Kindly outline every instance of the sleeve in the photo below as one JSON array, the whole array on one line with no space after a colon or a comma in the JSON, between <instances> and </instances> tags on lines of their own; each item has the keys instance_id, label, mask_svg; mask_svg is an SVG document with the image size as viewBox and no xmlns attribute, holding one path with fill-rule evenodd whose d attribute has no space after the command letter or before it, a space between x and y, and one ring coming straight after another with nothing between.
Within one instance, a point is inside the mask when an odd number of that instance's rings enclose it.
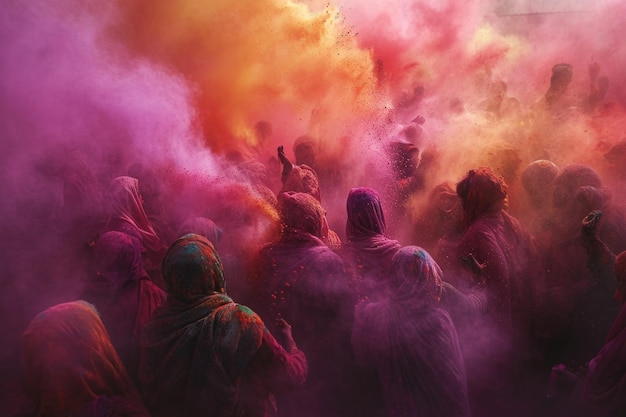
<instances>
[{"instance_id":1,"label":"sleeve","mask_svg":"<svg viewBox=\"0 0 626 417\"><path fill-rule=\"evenodd\" d=\"M502 250L493 231L486 228L475 227L469 229L459 245L460 257L468 257L472 255L480 265L481 272L478 280L483 282L492 300L498 306L505 309L509 307L510 303L509 282L509 273L507 261L505 255Z\"/></svg>"},{"instance_id":2,"label":"sleeve","mask_svg":"<svg viewBox=\"0 0 626 417\"><path fill-rule=\"evenodd\" d=\"M260 349L253 361L252 367L260 370L265 377L271 391L281 390L293 386L301 385L305 382L308 372L308 363L305 355L301 350L296 347L289 352L283 348L265 326Z\"/></svg>"}]
</instances>

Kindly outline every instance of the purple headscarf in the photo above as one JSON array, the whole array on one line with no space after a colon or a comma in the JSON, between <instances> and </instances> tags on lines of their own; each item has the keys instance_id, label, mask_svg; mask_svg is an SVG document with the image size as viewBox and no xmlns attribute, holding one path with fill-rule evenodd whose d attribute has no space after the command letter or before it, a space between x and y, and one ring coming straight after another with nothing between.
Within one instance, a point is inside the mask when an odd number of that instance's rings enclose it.
<instances>
[{"instance_id":1,"label":"purple headscarf","mask_svg":"<svg viewBox=\"0 0 626 417\"><path fill-rule=\"evenodd\" d=\"M349 241L356 241L376 235L384 235L386 228L386 223L379 196L377 192L369 188L361 187L350 190L347 201L347 208L348 218L346 226L346 235Z\"/></svg>"},{"instance_id":2,"label":"purple headscarf","mask_svg":"<svg viewBox=\"0 0 626 417\"><path fill-rule=\"evenodd\" d=\"M392 258L400 247L398 241L390 239L385 236L386 224L379 196L376 191L368 188L355 188L350 191L347 201L347 212L346 235L349 242L344 246L343 255L351 271L352 279L356 281L357 298L377 298L386 292L388 268Z\"/></svg>"}]
</instances>

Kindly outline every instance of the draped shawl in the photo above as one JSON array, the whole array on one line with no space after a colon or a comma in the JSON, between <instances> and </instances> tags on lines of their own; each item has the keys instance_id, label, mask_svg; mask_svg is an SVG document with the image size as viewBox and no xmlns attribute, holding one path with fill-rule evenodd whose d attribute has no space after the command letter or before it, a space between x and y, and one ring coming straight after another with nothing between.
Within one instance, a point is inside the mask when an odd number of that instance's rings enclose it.
<instances>
[{"instance_id":1,"label":"draped shawl","mask_svg":"<svg viewBox=\"0 0 626 417\"><path fill-rule=\"evenodd\" d=\"M21 415L44 416L76 416L80 415L103 416L95 405L102 402L118 402L120 407L110 404L105 408L125 408L128 403L134 403L135 414L127 415L144 416L148 415L139 402L139 397L116 352L110 341L107 332L94 307L83 301L75 301L54 306L37 315L30 323L22 337L22 350L25 364L29 403L22 411Z\"/></svg>"},{"instance_id":2,"label":"draped shawl","mask_svg":"<svg viewBox=\"0 0 626 417\"><path fill-rule=\"evenodd\" d=\"M470 416L468 400L465 369L455 328L448 314L435 305L441 293L441 271L433 259L420 247L405 247L396 254L391 265L393 293L381 301L359 303L356 308L352 339L352 344L357 361L363 366L374 370L381 385L388 415L395 417L414 416Z\"/></svg>"},{"instance_id":3,"label":"draped shawl","mask_svg":"<svg viewBox=\"0 0 626 417\"><path fill-rule=\"evenodd\" d=\"M138 373L141 332L157 307L164 305L166 298L165 293L152 282L143 268L140 245L129 236L120 232L112 231L101 235L94 247L94 273L85 281L81 297L97 307L108 330L113 344L132 377L137 378Z\"/></svg>"},{"instance_id":4,"label":"draped shawl","mask_svg":"<svg viewBox=\"0 0 626 417\"><path fill-rule=\"evenodd\" d=\"M347 201L347 211L346 234L348 241L345 245L342 252L352 275L352 279L356 281L356 294L359 299L367 297L372 299L381 297L387 292L387 283L385 279L388 275L388 268L392 258L400 248L398 241L387 238L384 234L386 230L386 221L378 193L371 189L362 187L352 189L349 193Z\"/></svg>"}]
</instances>

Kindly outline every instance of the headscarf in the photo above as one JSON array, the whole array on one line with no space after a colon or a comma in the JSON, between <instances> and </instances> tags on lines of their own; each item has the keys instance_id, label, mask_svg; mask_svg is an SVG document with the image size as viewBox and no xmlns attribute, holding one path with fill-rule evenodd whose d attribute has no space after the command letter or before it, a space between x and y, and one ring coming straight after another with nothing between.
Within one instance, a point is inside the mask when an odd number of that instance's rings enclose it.
<instances>
[{"instance_id":1,"label":"headscarf","mask_svg":"<svg viewBox=\"0 0 626 417\"><path fill-rule=\"evenodd\" d=\"M151 224L144 210L137 179L126 176L121 176L112 180L109 187L109 193L110 215L114 218L118 218L134 226L140 233L143 245L148 251L157 253L166 250L165 244L157 234Z\"/></svg>"},{"instance_id":2,"label":"headscarf","mask_svg":"<svg viewBox=\"0 0 626 417\"><path fill-rule=\"evenodd\" d=\"M282 241L301 240L314 238L317 242L322 236L322 232L324 224L324 212L318 200L309 194L298 192L287 192L282 194L280 213L283 230L282 237Z\"/></svg>"},{"instance_id":3,"label":"headscarf","mask_svg":"<svg viewBox=\"0 0 626 417\"><path fill-rule=\"evenodd\" d=\"M433 259L423 248L416 246L406 246L399 250L393 258L391 264L390 269L392 292L392 298L397 302L417 304L428 304L439 301L442 291L442 277L443 273L440 267Z\"/></svg>"},{"instance_id":4,"label":"headscarf","mask_svg":"<svg viewBox=\"0 0 626 417\"><path fill-rule=\"evenodd\" d=\"M137 281L147 276L143 266L141 254L141 249L130 236L124 233L115 231L110 231L99 237L94 247L94 262L95 276L85 283L85 290L90 291L95 291L101 293L107 293L112 296L120 289L130 281Z\"/></svg>"},{"instance_id":5,"label":"headscarf","mask_svg":"<svg viewBox=\"0 0 626 417\"><path fill-rule=\"evenodd\" d=\"M574 164L563 168L559 175L554 179L553 207L558 208L563 208L568 202L572 201L574 195L577 189L584 186L590 186L598 188L602 186L600 177L596 171L587 165L579 164Z\"/></svg>"},{"instance_id":6,"label":"headscarf","mask_svg":"<svg viewBox=\"0 0 626 417\"><path fill-rule=\"evenodd\" d=\"M387 238L384 234L386 229L386 223L379 196L376 191L368 188L355 188L350 191L347 201L347 211L346 234L348 241L344 246L342 252L352 277L355 281L354 289L358 299L368 298L375 299L387 294L388 280L388 268L392 258L400 247L398 241Z\"/></svg>"},{"instance_id":7,"label":"headscarf","mask_svg":"<svg viewBox=\"0 0 626 417\"><path fill-rule=\"evenodd\" d=\"M535 160L524 168L521 175L521 180L523 185L527 192L533 192L538 187L544 187L552 182L558 174L559 170L558 166L551 161L547 160Z\"/></svg>"},{"instance_id":8,"label":"headscarf","mask_svg":"<svg viewBox=\"0 0 626 417\"><path fill-rule=\"evenodd\" d=\"M37 315L30 323L22 337L22 350L26 367L29 395L35 406L37 416L74 416L100 396L114 397L115 396L138 401L138 396L116 352L111 343L107 332L94 307L83 301L75 301L54 306Z\"/></svg>"},{"instance_id":9,"label":"headscarf","mask_svg":"<svg viewBox=\"0 0 626 417\"><path fill-rule=\"evenodd\" d=\"M110 231L100 237L94 246L94 271L85 282L81 297L97 306L113 344L131 377L136 379L138 374L140 337L144 327L158 307L164 304L166 297L165 293L152 282L144 269L141 254L141 249L137 240L122 232Z\"/></svg>"},{"instance_id":10,"label":"headscarf","mask_svg":"<svg viewBox=\"0 0 626 417\"><path fill-rule=\"evenodd\" d=\"M205 217L195 217L187 220L181 225L178 231L178 236L183 236L187 234L197 234L205 237L216 247L221 239L223 232L221 228L216 225L213 221Z\"/></svg>"},{"instance_id":11,"label":"headscarf","mask_svg":"<svg viewBox=\"0 0 626 417\"><path fill-rule=\"evenodd\" d=\"M474 170L470 170L467 176L458 183L456 188L457 194L461 197L464 211L464 223L467 228L470 225L483 214L497 211L505 207L508 190L508 187L501 176L496 174L490 167L481 167Z\"/></svg>"},{"instance_id":12,"label":"headscarf","mask_svg":"<svg viewBox=\"0 0 626 417\"><path fill-rule=\"evenodd\" d=\"M361 187L351 189L348 196L347 203L347 213L346 236L349 241L353 241L358 240L376 235L384 235L386 228L386 223L379 196L377 192L369 188Z\"/></svg>"},{"instance_id":13,"label":"headscarf","mask_svg":"<svg viewBox=\"0 0 626 417\"><path fill-rule=\"evenodd\" d=\"M291 191L301 193L306 193L312 195L317 200L321 202L321 195L319 181L317 174L314 169L306 165L293 165L292 167L285 176L283 182L283 186L279 194L282 195L283 193Z\"/></svg>"},{"instance_id":14,"label":"headscarf","mask_svg":"<svg viewBox=\"0 0 626 417\"><path fill-rule=\"evenodd\" d=\"M408 246L399 250L392 260L391 274L394 287L391 296L380 301L359 303L356 308L352 338L352 344L356 361L363 366L374 370L377 375L385 401L385 416L406 417L419 415L430 416L470 416L467 392L466 374L457 334L451 319L445 311L436 307L435 303L441 293L441 270L427 252L416 246Z\"/></svg>"},{"instance_id":15,"label":"headscarf","mask_svg":"<svg viewBox=\"0 0 626 417\"><path fill-rule=\"evenodd\" d=\"M155 414L169 416L175 415L198 416L202 415L231 416L238 415L236 408L247 399L241 396L242 385L240 379L259 350L265 326L259 316L246 307L236 304L224 292L224 277L221 262L213 245L204 237L190 233L178 239L171 246L163 263L163 271L168 293L168 304L156 312L152 321L146 326L142 338L142 351L140 377L146 392L145 399Z\"/></svg>"},{"instance_id":16,"label":"headscarf","mask_svg":"<svg viewBox=\"0 0 626 417\"><path fill-rule=\"evenodd\" d=\"M212 243L204 237L196 234L188 234L176 240L169 249L163 261L163 274L166 285L168 296L184 303L192 302L217 292L224 292L225 284L223 269L221 261Z\"/></svg>"}]
</instances>

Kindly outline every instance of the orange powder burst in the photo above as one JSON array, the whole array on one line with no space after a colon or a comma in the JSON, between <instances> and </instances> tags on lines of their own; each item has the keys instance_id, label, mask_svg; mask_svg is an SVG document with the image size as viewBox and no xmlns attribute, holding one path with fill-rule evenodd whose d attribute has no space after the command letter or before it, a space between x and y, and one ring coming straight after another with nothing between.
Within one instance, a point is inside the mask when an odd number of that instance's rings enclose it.
<instances>
[{"instance_id":1,"label":"orange powder burst","mask_svg":"<svg viewBox=\"0 0 626 417\"><path fill-rule=\"evenodd\" d=\"M208 145L215 151L228 151L242 144L256 145L252 127L259 119L272 122L274 134L291 141L305 132L326 138L339 137L349 125L373 112L376 107L376 85L370 53L358 47L354 35L342 21L338 12L332 6L314 14L306 6L283 0L216 0L212 1L192 0L173 2L166 0L132 0L119 3L124 15L124 22L117 33L135 49L180 72L197 86L197 110Z\"/></svg>"}]
</instances>

